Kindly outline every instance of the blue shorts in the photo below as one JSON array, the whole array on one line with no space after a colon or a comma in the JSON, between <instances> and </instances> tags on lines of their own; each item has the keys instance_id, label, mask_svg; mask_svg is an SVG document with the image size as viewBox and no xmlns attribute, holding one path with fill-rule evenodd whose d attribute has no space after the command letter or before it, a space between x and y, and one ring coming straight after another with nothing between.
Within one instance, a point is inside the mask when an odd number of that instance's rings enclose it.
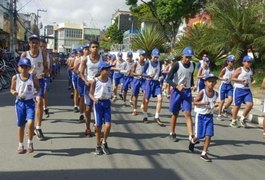
<instances>
[{"instance_id":1,"label":"blue shorts","mask_svg":"<svg viewBox=\"0 0 265 180\"><path fill-rule=\"evenodd\" d=\"M133 77L131 76L124 76L123 79L123 83L122 90L126 92L128 91L129 87L131 87L131 82L133 81Z\"/></svg>"},{"instance_id":2,"label":"blue shorts","mask_svg":"<svg viewBox=\"0 0 265 180\"><path fill-rule=\"evenodd\" d=\"M180 111L181 110L187 112L191 112L192 108L192 94L191 89L183 89L185 90L181 92L174 88L171 92L170 98L170 102L169 111L172 113L176 113Z\"/></svg>"},{"instance_id":3,"label":"blue shorts","mask_svg":"<svg viewBox=\"0 0 265 180\"><path fill-rule=\"evenodd\" d=\"M230 97L234 96L233 95L233 88L232 84L228 83L230 84L226 83L221 83L219 90L219 94L220 100L225 100L225 98Z\"/></svg>"},{"instance_id":4,"label":"blue shorts","mask_svg":"<svg viewBox=\"0 0 265 180\"><path fill-rule=\"evenodd\" d=\"M85 84L81 77L78 77L77 82L77 88L79 95L79 97L84 97L84 88Z\"/></svg>"},{"instance_id":5,"label":"blue shorts","mask_svg":"<svg viewBox=\"0 0 265 180\"><path fill-rule=\"evenodd\" d=\"M45 84L45 80L43 79L38 79L39 81L40 90L39 91L37 95L37 96L42 97L44 97L44 92Z\"/></svg>"},{"instance_id":6,"label":"blue shorts","mask_svg":"<svg viewBox=\"0 0 265 180\"><path fill-rule=\"evenodd\" d=\"M72 73L72 84L74 89L77 89L77 83L78 75L74 73Z\"/></svg>"},{"instance_id":7,"label":"blue shorts","mask_svg":"<svg viewBox=\"0 0 265 180\"><path fill-rule=\"evenodd\" d=\"M94 109L94 114L95 122L96 126L102 127L101 126L106 123L111 123L111 101L109 100L99 100L98 103L94 103L93 107Z\"/></svg>"},{"instance_id":8,"label":"blue shorts","mask_svg":"<svg viewBox=\"0 0 265 180\"><path fill-rule=\"evenodd\" d=\"M69 79L72 79L72 71L68 69L67 72Z\"/></svg>"},{"instance_id":9,"label":"blue shorts","mask_svg":"<svg viewBox=\"0 0 265 180\"><path fill-rule=\"evenodd\" d=\"M34 121L35 117L35 102L32 98L31 100L16 100L15 106L16 110L17 120L17 126L20 127L24 126L27 122L27 120L31 120Z\"/></svg>"},{"instance_id":10,"label":"blue shorts","mask_svg":"<svg viewBox=\"0 0 265 180\"><path fill-rule=\"evenodd\" d=\"M140 90L140 87L143 91L145 87L145 80L143 79L138 79L134 78L131 85L132 91L132 96L137 96L139 94Z\"/></svg>"},{"instance_id":11,"label":"blue shorts","mask_svg":"<svg viewBox=\"0 0 265 180\"><path fill-rule=\"evenodd\" d=\"M84 99L85 105L89 106L93 105L93 102L89 96L90 86L84 85Z\"/></svg>"},{"instance_id":12,"label":"blue shorts","mask_svg":"<svg viewBox=\"0 0 265 180\"><path fill-rule=\"evenodd\" d=\"M113 81L115 82L113 82L115 86L119 86L118 85L123 83L123 76L121 76L117 77L113 76Z\"/></svg>"},{"instance_id":13,"label":"blue shorts","mask_svg":"<svg viewBox=\"0 0 265 180\"><path fill-rule=\"evenodd\" d=\"M214 136L214 129L213 114L199 114L197 113L195 117L195 136L200 139L206 138L205 137L205 136L209 136L210 137Z\"/></svg>"},{"instance_id":14,"label":"blue shorts","mask_svg":"<svg viewBox=\"0 0 265 180\"><path fill-rule=\"evenodd\" d=\"M250 89L234 88L233 100L233 104L237 106L239 106L243 103L249 102L253 102L253 98L252 93Z\"/></svg>"},{"instance_id":15,"label":"blue shorts","mask_svg":"<svg viewBox=\"0 0 265 180\"><path fill-rule=\"evenodd\" d=\"M198 86L198 90L197 91L199 92L203 89L205 88L205 80L203 79L199 79Z\"/></svg>"},{"instance_id":16,"label":"blue shorts","mask_svg":"<svg viewBox=\"0 0 265 180\"><path fill-rule=\"evenodd\" d=\"M151 97L151 96L153 97L157 97L157 95L161 95L162 93L161 87L160 84L161 83L157 80L146 80L145 83L145 97L148 101Z\"/></svg>"},{"instance_id":17,"label":"blue shorts","mask_svg":"<svg viewBox=\"0 0 265 180\"><path fill-rule=\"evenodd\" d=\"M45 77L44 80L44 90L48 91L50 86L50 77Z\"/></svg>"}]
</instances>

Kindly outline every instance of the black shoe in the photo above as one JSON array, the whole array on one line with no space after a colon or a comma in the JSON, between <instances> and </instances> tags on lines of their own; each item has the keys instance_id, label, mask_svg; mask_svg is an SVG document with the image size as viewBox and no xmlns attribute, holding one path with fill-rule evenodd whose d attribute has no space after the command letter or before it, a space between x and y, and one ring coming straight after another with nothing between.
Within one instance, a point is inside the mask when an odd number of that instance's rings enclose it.
<instances>
[{"instance_id":1,"label":"black shoe","mask_svg":"<svg viewBox=\"0 0 265 180\"><path fill-rule=\"evenodd\" d=\"M90 129L87 128L85 131L84 135L89 137L93 137L93 135Z\"/></svg>"},{"instance_id":2,"label":"black shoe","mask_svg":"<svg viewBox=\"0 0 265 180\"><path fill-rule=\"evenodd\" d=\"M79 112L78 107L74 107L74 112L77 113Z\"/></svg>"},{"instance_id":3,"label":"black shoe","mask_svg":"<svg viewBox=\"0 0 265 180\"><path fill-rule=\"evenodd\" d=\"M44 136L41 129L35 129L34 131L37 137L37 139L41 141L44 140L45 137Z\"/></svg>"},{"instance_id":4,"label":"black shoe","mask_svg":"<svg viewBox=\"0 0 265 180\"><path fill-rule=\"evenodd\" d=\"M190 141L189 143L189 147L188 148L190 152L194 152L194 150L195 144Z\"/></svg>"},{"instance_id":5,"label":"black shoe","mask_svg":"<svg viewBox=\"0 0 265 180\"><path fill-rule=\"evenodd\" d=\"M45 113L47 119L49 116L49 110L48 109L44 109L44 113Z\"/></svg>"},{"instance_id":6,"label":"black shoe","mask_svg":"<svg viewBox=\"0 0 265 180\"><path fill-rule=\"evenodd\" d=\"M164 127L165 126L163 122L158 118L153 119L156 121L159 126Z\"/></svg>"},{"instance_id":7,"label":"black shoe","mask_svg":"<svg viewBox=\"0 0 265 180\"><path fill-rule=\"evenodd\" d=\"M109 155L110 153L110 151L107 143L103 143L102 147L104 154Z\"/></svg>"},{"instance_id":8,"label":"black shoe","mask_svg":"<svg viewBox=\"0 0 265 180\"><path fill-rule=\"evenodd\" d=\"M83 123L84 121L84 115L80 115L79 120L80 123Z\"/></svg>"},{"instance_id":9,"label":"black shoe","mask_svg":"<svg viewBox=\"0 0 265 180\"><path fill-rule=\"evenodd\" d=\"M177 141L176 136L176 134L174 133L170 134L169 137L170 141L175 142Z\"/></svg>"},{"instance_id":10,"label":"black shoe","mask_svg":"<svg viewBox=\"0 0 265 180\"><path fill-rule=\"evenodd\" d=\"M100 147L96 147L95 154L96 155L100 155L104 154L104 153L101 147L99 146Z\"/></svg>"},{"instance_id":11,"label":"black shoe","mask_svg":"<svg viewBox=\"0 0 265 180\"><path fill-rule=\"evenodd\" d=\"M212 162L212 161L207 155L206 153L205 155L201 155L201 159L207 162Z\"/></svg>"},{"instance_id":12,"label":"black shoe","mask_svg":"<svg viewBox=\"0 0 265 180\"><path fill-rule=\"evenodd\" d=\"M146 117L144 118L143 119L143 123L148 123L148 119Z\"/></svg>"}]
</instances>

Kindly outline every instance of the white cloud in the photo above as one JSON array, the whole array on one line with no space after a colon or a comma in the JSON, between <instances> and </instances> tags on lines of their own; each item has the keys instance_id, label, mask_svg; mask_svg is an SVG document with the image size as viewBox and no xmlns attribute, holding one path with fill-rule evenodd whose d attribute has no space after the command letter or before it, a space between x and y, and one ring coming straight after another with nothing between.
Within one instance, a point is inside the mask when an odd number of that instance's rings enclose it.
<instances>
[{"instance_id":1,"label":"white cloud","mask_svg":"<svg viewBox=\"0 0 265 180\"><path fill-rule=\"evenodd\" d=\"M101 29L105 26L109 26L111 23L112 14L113 14L119 9L123 10L127 10L130 8L126 4L126 0L40 0L32 0L31 2L21 9L21 12L26 13L33 13L31 12L37 13L37 9L46 9L48 12L39 12L40 17L41 16L40 20L44 25L51 24L54 22L59 23L65 22L67 21L71 22L80 23L85 22L88 26L92 27L101 28ZM22 0L18 2L17 8L19 9L29 1L27 0Z\"/></svg>"}]
</instances>

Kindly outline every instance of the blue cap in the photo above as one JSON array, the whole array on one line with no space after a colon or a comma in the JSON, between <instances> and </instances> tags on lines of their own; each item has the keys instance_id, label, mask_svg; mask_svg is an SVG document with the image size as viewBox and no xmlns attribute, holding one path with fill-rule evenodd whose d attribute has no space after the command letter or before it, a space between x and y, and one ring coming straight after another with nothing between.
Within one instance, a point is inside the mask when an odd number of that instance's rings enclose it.
<instances>
[{"instance_id":1,"label":"blue cap","mask_svg":"<svg viewBox=\"0 0 265 180\"><path fill-rule=\"evenodd\" d=\"M104 69L107 69L112 67L113 66L103 61L100 61L99 65L98 66L98 70L101 71Z\"/></svg>"},{"instance_id":2,"label":"blue cap","mask_svg":"<svg viewBox=\"0 0 265 180\"><path fill-rule=\"evenodd\" d=\"M83 46L79 47L76 49L78 53L79 52L83 52L83 47L81 47Z\"/></svg>"},{"instance_id":3,"label":"blue cap","mask_svg":"<svg viewBox=\"0 0 265 180\"><path fill-rule=\"evenodd\" d=\"M146 54L147 53L143 50L140 50L139 53L139 55L141 55L145 56Z\"/></svg>"},{"instance_id":4,"label":"blue cap","mask_svg":"<svg viewBox=\"0 0 265 180\"><path fill-rule=\"evenodd\" d=\"M182 52L182 55L188 57L192 57L194 55L194 51L193 51L192 47L188 46L189 47L185 47Z\"/></svg>"},{"instance_id":5,"label":"blue cap","mask_svg":"<svg viewBox=\"0 0 265 180\"><path fill-rule=\"evenodd\" d=\"M207 57L203 57L203 61L208 62L209 62L209 58Z\"/></svg>"},{"instance_id":6,"label":"blue cap","mask_svg":"<svg viewBox=\"0 0 265 180\"><path fill-rule=\"evenodd\" d=\"M159 57L160 56L160 52L156 47L154 50L153 48L151 55L154 57Z\"/></svg>"},{"instance_id":7,"label":"blue cap","mask_svg":"<svg viewBox=\"0 0 265 180\"><path fill-rule=\"evenodd\" d=\"M128 52L127 53L127 57L133 57L133 53L130 51Z\"/></svg>"},{"instance_id":8,"label":"blue cap","mask_svg":"<svg viewBox=\"0 0 265 180\"><path fill-rule=\"evenodd\" d=\"M122 52L118 52L117 56L120 57L124 56L123 55Z\"/></svg>"},{"instance_id":9,"label":"blue cap","mask_svg":"<svg viewBox=\"0 0 265 180\"><path fill-rule=\"evenodd\" d=\"M89 48L89 43L87 43L82 46L84 50L84 48Z\"/></svg>"},{"instance_id":10,"label":"blue cap","mask_svg":"<svg viewBox=\"0 0 265 180\"><path fill-rule=\"evenodd\" d=\"M30 41L33 40L38 40L39 42L40 39L38 35L32 34L34 35L29 36L28 40Z\"/></svg>"},{"instance_id":11,"label":"blue cap","mask_svg":"<svg viewBox=\"0 0 265 180\"><path fill-rule=\"evenodd\" d=\"M31 63L30 59L26 58L21 58L18 63L18 66L24 66L31 67Z\"/></svg>"},{"instance_id":12,"label":"blue cap","mask_svg":"<svg viewBox=\"0 0 265 180\"><path fill-rule=\"evenodd\" d=\"M234 55L231 55L227 56L227 61L231 62L234 61L235 61L235 56Z\"/></svg>"},{"instance_id":13,"label":"blue cap","mask_svg":"<svg viewBox=\"0 0 265 180\"><path fill-rule=\"evenodd\" d=\"M213 79L217 80L219 78L213 74L209 73L211 74L209 74L205 77L205 81L210 80L208 79Z\"/></svg>"},{"instance_id":14,"label":"blue cap","mask_svg":"<svg viewBox=\"0 0 265 180\"><path fill-rule=\"evenodd\" d=\"M243 57L243 62L252 62L253 60L254 59L250 56L247 55Z\"/></svg>"},{"instance_id":15,"label":"blue cap","mask_svg":"<svg viewBox=\"0 0 265 180\"><path fill-rule=\"evenodd\" d=\"M116 60L116 55L114 54L112 54L112 59L115 60Z\"/></svg>"}]
</instances>

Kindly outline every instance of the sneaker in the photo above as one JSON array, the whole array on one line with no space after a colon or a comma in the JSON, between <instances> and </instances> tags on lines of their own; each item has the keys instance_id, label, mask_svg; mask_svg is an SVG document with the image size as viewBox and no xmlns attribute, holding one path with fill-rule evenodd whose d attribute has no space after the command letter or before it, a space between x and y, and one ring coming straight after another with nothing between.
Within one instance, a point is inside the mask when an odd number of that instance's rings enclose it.
<instances>
[{"instance_id":1,"label":"sneaker","mask_svg":"<svg viewBox=\"0 0 265 180\"><path fill-rule=\"evenodd\" d=\"M24 147L25 146L18 146L17 150L17 154L23 154L25 152Z\"/></svg>"},{"instance_id":2,"label":"sneaker","mask_svg":"<svg viewBox=\"0 0 265 180\"><path fill-rule=\"evenodd\" d=\"M110 151L107 143L103 143L102 148L102 149L104 153L104 154L109 155L110 153Z\"/></svg>"},{"instance_id":3,"label":"sneaker","mask_svg":"<svg viewBox=\"0 0 265 180\"><path fill-rule=\"evenodd\" d=\"M245 119L241 119L239 120L240 126L243 126L241 127L245 128L247 127L246 120Z\"/></svg>"},{"instance_id":4,"label":"sneaker","mask_svg":"<svg viewBox=\"0 0 265 180\"><path fill-rule=\"evenodd\" d=\"M201 159L207 162L212 162L212 161L207 155L206 153L205 155L201 155Z\"/></svg>"},{"instance_id":5,"label":"sneaker","mask_svg":"<svg viewBox=\"0 0 265 180\"><path fill-rule=\"evenodd\" d=\"M137 114L136 110L135 112L134 110L132 113L132 116L136 116Z\"/></svg>"},{"instance_id":6,"label":"sneaker","mask_svg":"<svg viewBox=\"0 0 265 180\"><path fill-rule=\"evenodd\" d=\"M84 135L89 137L93 137L93 136L91 131L88 127L85 131Z\"/></svg>"},{"instance_id":7,"label":"sneaker","mask_svg":"<svg viewBox=\"0 0 265 180\"><path fill-rule=\"evenodd\" d=\"M123 96L120 92L119 96L121 99L122 100L123 100Z\"/></svg>"},{"instance_id":8,"label":"sneaker","mask_svg":"<svg viewBox=\"0 0 265 180\"><path fill-rule=\"evenodd\" d=\"M143 119L143 123L148 123L148 119L146 117L144 118Z\"/></svg>"},{"instance_id":9,"label":"sneaker","mask_svg":"<svg viewBox=\"0 0 265 180\"><path fill-rule=\"evenodd\" d=\"M48 109L44 109L44 113L45 113L47 119L49 116L49 110Z\"/></svg>"},{"instance_id":10,"label":"sneaker","mask_svg":"<svg viewBox=\"0 0 265 180\"><path fill-rule=\"evenodd\" d=\"M100 147L96 147L95 154L96 155L102 155L104 153L101 147L99 146Z\"/></svg>"},{"instance_id":11,"label":"sneaker","mask_svg":"<svg viewBox=\"0 0 265 180\"><path fill-rule=\"evenodd\" d=\"M222 117L222 115L218 115L216 118L217 121L224 121Z\"/></svg>"},{"instance_id":12,"label":"sneaker","mask_svg":"<svg viewBox=\"0 0 265 180\"><path fill-rule=\"evenodd\" d=\"M44 140L44 136L42 130L40 129L35 129L34 131L37 137L37 139L41 141Z\"/></svg>"},{"instance_id":13,"label":"sneaker","mask_svg":"<svg viewBox=\"0 0 265 180\"><path fill-rule=\"evenodd\" d=\"M153 119L156 121L159 126L164 127L165 126L163 122L158 118Z\"/></svg>"},{"instance_id":14,"label":"sneaker","mask_svg":"<svg viewBox=\"0 0 265 180\"><path fill-rule=\"evenodd\" d=\"M177 141L176 136L176 134L174 133L170 134L169 133L169 137L170 141L175 142Z\"/></svg>"},{"instance_id":15,"label":"sneaker","mask_svg":"<svg viewBox=\"0 0 265 180\"><path fill-rule=\"evenodd\" d=\"M79 112L78 107L74 107L74 112L77 113Z\"/></svg>"},{"instance_id":16,"label":"sneaker","mask_svg":"<svg viewBox=\"0 0 265 180\"><path fill-rule=\"evenodd\" d=\"M84 122L84 115L80 115L79 120L80 123Z\"/></svg>"},{"instance_id":17,"label":"sneaker","mask_svg":"<svg viewBox=\"0 0 265 180\"><path fill-rule=\"evenodd\" d=\"M237 123L237 120L232 120L232 123L231 121L230 126L234 128L238 128L239 127Z\"/></svg>"},{"instance_id":18,"label":"sneaker","mask_svg":"<svg viewBox=\"0 0 265 180\"><path fill-rule=\"evenodd\" d=\"M190 152L194 152L194 150L195 144L190 141L189 143L189 147L188 148Z\"/></svg>"},{"instance_id":19,"label":"sneaker","mask_svg":"<svg viewBox=\"0 0 265 180\"><path fill-rule=\"evenodd\" d=\"M34 151L33 144L34 143L29 143L28 146L27 151L28 153L32 153Z\"/></svg>"}]
</instances>

